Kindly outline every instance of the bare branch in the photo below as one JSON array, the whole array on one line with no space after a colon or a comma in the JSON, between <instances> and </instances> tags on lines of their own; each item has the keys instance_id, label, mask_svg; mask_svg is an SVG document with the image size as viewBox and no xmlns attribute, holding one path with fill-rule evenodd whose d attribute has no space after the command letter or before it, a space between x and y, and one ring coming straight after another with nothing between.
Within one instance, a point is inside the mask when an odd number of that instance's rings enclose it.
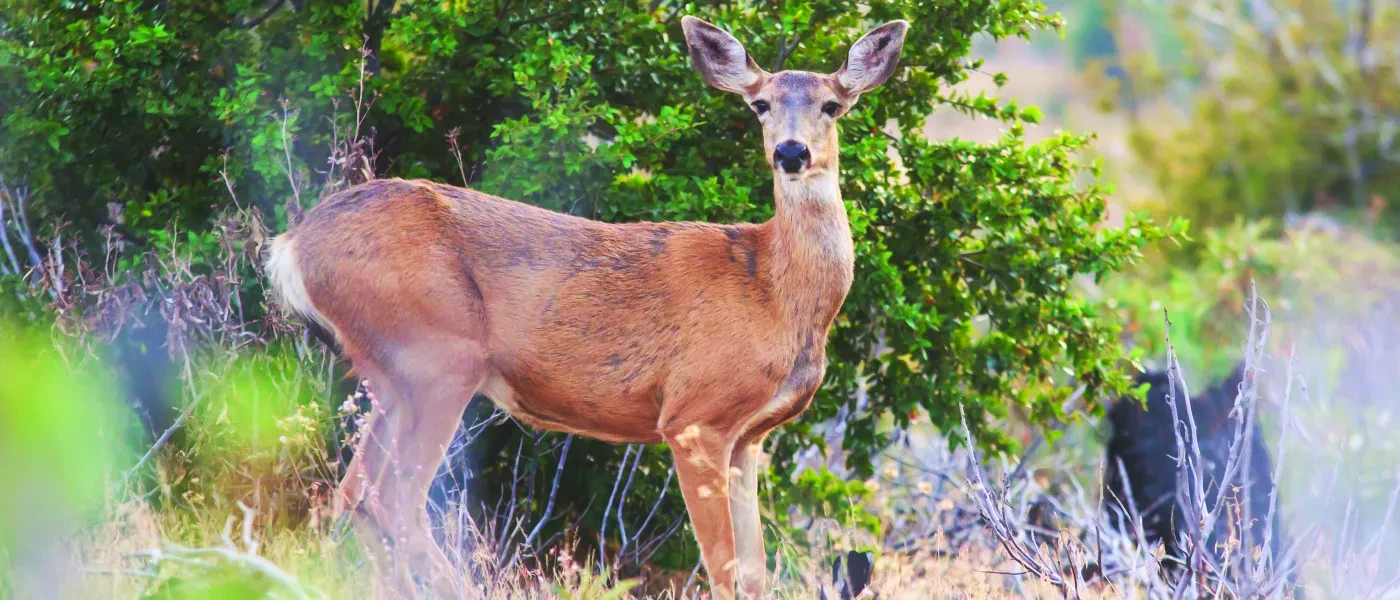
<instances>
[{"instance_id":1,"label":"bare branch","mask_svg":"<svg viewBox=\"0 0 1400 600\"><path fill-rule=\"evenodd\" d=\"M606 534L609 518L621 484L623 472L629 459L634 446L630 443L626 449L616 479L607 503L605 506L605 510L599 532L599 551L600 555L599 566L607 565L606 554Z\"/></svg>"},{"instance_id":2,"label":"bare branch","mask_svg":"<svg viewBox=\"0 0 1400 600\"><path fill-rule=\"evenodd\" d=\"M6 216L6 212L9 205L9 193L5 186L4 181L0 179L0 245L9 260L10 266L6 267L3 263L0 263L0 274L22 275L22 270L15 254L9 238Z\"/></svg>"},{"instance_id":3,"label":"bare branch","mask_svg":"<svg viewBox=\"0 0 1400 600\"><path fill-rule=\"evenodd\" d=\"M295 111L289 111L289 101L285 98L281 100L282 106L282 117L280 121L281 140L283 147L287 176L293 196L298 207L302 207L300 192L300 187L295 180L294 175L295 168L290 153L290 147L294 138L288 134L287 127L288 120L296 115Z\"/></svg>"},{"instance_id":4,"label":"bare branch","mask_svg":"<svg viewBox=\"0 0 1400 600\"><path fill-rule=\"evenodd\" d=\"M528 546L533 543L541 531L544 525L552 516L559 484L562 477L570 446L574 438L574 434L568 434L565 439L549 494L545 510L532 530L525 538L524 544Z\"/></svg>"}]
</instances>

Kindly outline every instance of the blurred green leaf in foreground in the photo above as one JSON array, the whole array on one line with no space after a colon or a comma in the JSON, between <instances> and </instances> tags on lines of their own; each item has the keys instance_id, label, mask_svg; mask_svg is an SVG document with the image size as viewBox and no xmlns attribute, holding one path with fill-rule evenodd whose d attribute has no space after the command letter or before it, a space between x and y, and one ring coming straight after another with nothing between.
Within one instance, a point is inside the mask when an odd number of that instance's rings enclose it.
<instances>
[{"instance_id":1,"label":"blurred green leaf in foreground","mask_svg":"<svg viewBox=\"0 0 1400 600\"><path fill-rule=\"evenodd\" d=\"M92 361L79 365L68 365L61 347L38 330L24 329L0 321L0 399L0 501L0 570L13 568L13 573L0 572L0 580L26 577L41 585L57 585L61 579L45 576L45 565L53 559L63 535L96 516L103 507L106 491L132 456L132 448L125 437L130 421L117 402L115 388ZM47 596L41 588L31 591Z\"/></svg>"}]
</instances>

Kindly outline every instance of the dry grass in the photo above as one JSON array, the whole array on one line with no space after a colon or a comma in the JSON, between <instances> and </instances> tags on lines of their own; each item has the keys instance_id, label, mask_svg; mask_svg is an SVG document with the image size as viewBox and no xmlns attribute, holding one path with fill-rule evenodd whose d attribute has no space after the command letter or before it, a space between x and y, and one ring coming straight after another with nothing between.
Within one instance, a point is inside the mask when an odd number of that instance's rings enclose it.
<instances>
[{"instance_id":1,"label":"dry grass","mask_svg":"<svg viewBox=\"0 0 1400 600\"><path fill-rule=\"evenodd\" d=\"M61 596L69 598L138 598L169 579L198 574L200 568L181 564L157 572L144 570L150 550L163 547L179 534L180 525L171 523L171 515L161 515L144 502L132 501L117 507L112 515L71 543L71 566L83 572ZM893 600L962 597L966 598L1063 597L1054 585L1032 580L1010 585L1004 572L1018 572L1020 568L993 550L982 549L951 556L925 549L909 554L890 554L880 557L873 589L883 598ZM261 541L256 554L288 573L315 598L373 599L373 574L364 566L353 539L312 531L282 530ZM581 575L590 567L564 562L548 573L523 569L511 585L494 587L487 598L596 598L613 584L602 585ZM777 582L776 598L809 599L818 597L818 587L829 574L823 557L810 557L812 572L804 579ZM649 596L661 600L681 597L678 589ZM1084 598L1115 597L1086 588ZM472 559L490 561L490 555L479 555Z\"/></svg>"}]
</instances>

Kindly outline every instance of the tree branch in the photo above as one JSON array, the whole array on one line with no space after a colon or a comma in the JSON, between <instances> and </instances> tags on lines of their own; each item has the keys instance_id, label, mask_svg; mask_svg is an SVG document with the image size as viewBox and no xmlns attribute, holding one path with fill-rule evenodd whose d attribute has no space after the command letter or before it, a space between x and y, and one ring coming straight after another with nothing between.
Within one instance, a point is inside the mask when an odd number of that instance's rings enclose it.
<instances>
[{"instance_id":1,"label":"tree branch","mask_svg":"<svg viewBox=\"0 0 1400 600\"><path fill-rule=\"evenodd\" d=\"M527 19L511 24L510 29L515 30L530 25L546 21L568 13L570 9L566 8L561 10L556 11Z\"/></svg>"},{"instance_id":2,"label":"tree branch","mask_svg":"<svg viewBox=\"0 0 1400 600\"><path fill-rule=\"evenodd\" d=\"M783 43L782 39L779 40L779 51L774 61L772 71L777 72L782 70L786 60L804 39L809 32L815 27L819 20L818 13L814 11L813 15L809 20L805 29L799 32L792 39L790 44Z\"/></svg>"},{"instance_id":3,"label":"tree branch","mask_svg":"<svg viewBox=\"0 0 1400 600\"><path fill-rule=\"evenodd\" d=\"M285 0L275 0L261 15L250 21L242 21L241 19L235 22L234 27L238 29L249 29L257 26L264 22L285 5Z\"/></svg>"},{"instance_id":4,"label":"tree branch","mask_svg":"<svg viewBox=\"0 0 1400 600\"><path fill-rule=\"evenodd\" d=\"M8 195L3 186L3 182L0 182L0 246L4 251L9 260L15 275L22 275L22 270L9 239L6 223L5 212L8 205ZM0 273L10 273L10 269L4 267L4 263L0 263Z\"/></svg>"},{"instance_id":5,"label":"tree branch","mask_svg":"<svg viewBox=\"0 0 1400 600\"><path fill-rule=\"evenodd\" d=\"M599 565L606 565L606 552L605 548L606 532L608 525L608 521L621 484L623 472L630 457L633 445L629 444L626 449L611 493L606 506L599 532Z\"/></svg>"}]
</instances>

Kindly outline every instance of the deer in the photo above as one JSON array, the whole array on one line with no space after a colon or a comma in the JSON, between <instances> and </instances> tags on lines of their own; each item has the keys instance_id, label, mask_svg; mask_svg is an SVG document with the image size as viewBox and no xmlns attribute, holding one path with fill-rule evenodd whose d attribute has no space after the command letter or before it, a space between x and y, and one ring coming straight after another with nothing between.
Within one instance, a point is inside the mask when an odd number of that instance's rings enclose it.
<instances>
[{"instance_id":1,"label":"deer","mask_svg":"<svg viewBox=\"0 0 1400 600\"><path fill-rule=\"evenodd\" d=\"M709 86L741 96L762 125L764 159L774 175L775 210L768 222L729 224L689 222L602 223L427 180L377 179L335 192L271 243L264 269L282 309L327 333L358 375L370 381L378 402L335 494L335 510L347 512L384 586L402 592L422 583L437 597L472 595L430 533L427 493L469 401L479 392L523 424L618 443L666 443L674 457L677 480L715 599L747 597L762 598L767 588L766 558L757 491L762 445L771 431L805 412L823 380L827 337L854 279L854 244L839 186L837 122L863 94L883 84L895 71L909 24L901 19L876 27L854 43L836 72L763 71L733 35L703 20L685 15L681 22L691 61Z\"/></svg>"}]
</instances>

